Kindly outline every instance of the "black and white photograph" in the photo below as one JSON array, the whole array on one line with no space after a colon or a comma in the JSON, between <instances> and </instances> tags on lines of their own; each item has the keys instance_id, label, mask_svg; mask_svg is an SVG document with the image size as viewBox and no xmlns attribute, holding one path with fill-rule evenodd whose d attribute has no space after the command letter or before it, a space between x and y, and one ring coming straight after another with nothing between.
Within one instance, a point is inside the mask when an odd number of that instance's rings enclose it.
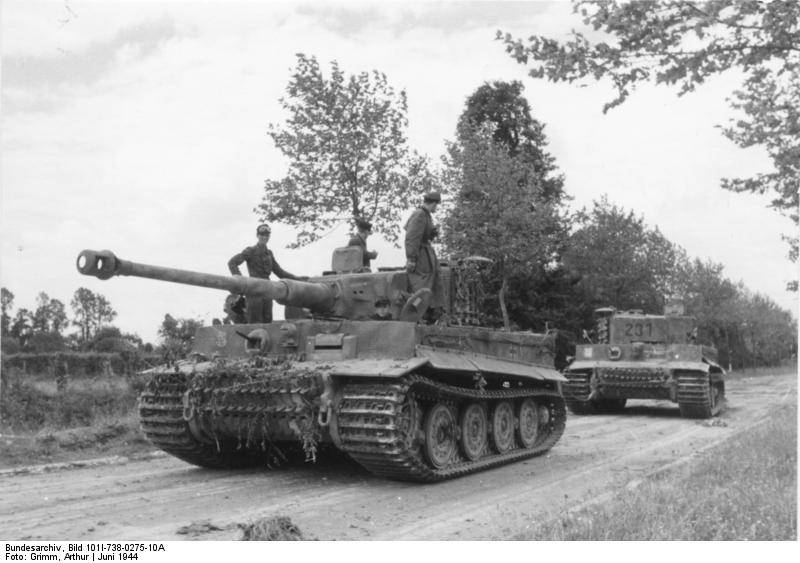
<instances>
[{"instance_id":1,"label":"black and white photograph","mask_svg":"<svg viewBox=\"0 0 800 563\"><path fill-rule=\"evenodd\" d=\"M740 556L783 557L797 549L798 194L800 190L800 3L792 0L618 1L166 1L4 0L0 6L0 190L2 317L0 389L0 533L5 561L146 561L294 556L406 559L410 557L587 557L620 560L729 556L744 542Z\"/></svg>"}]
</instances>

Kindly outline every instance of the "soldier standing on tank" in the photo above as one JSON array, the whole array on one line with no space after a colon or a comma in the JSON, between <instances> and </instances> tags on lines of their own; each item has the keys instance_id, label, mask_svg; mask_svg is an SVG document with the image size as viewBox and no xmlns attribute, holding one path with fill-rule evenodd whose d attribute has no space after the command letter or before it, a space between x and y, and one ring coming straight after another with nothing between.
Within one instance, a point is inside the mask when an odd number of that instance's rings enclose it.
<instances>
[{"instance_id":1,"label":"soldier standing on tank","mask_svg":"<svg viewBox=\"0 0 800 563\"><path fill-rule=\"evenodd\" d=\"M362 218L358 218L356 221L357 233L350 238L348 246L354 246L362 248L363 263L362 264L364 270L369 272L371 260L377 258L377 251L367 251L367 239L372 230L372 224L368 221Z\"/></svg>"},{"instance_id":2,"label":"soldier standing on tank","mask_svg":"<svg viewBox=\"0 0 800 563\"><path fill-rule=\"evenodd\" d=\"M281 279L287 279L305 281L308 277L298 277L282 269L275 259L273 253L266 247L271 233L270 227L265 224L257 226L257 244L246 248L241 252L233 256L227 263L231 274L238 276L242 275L239 269L240 264L246 262L249 276L264 279L268 279L273 272ZM246 317L247 323L267 323L272 322L272 300L264 297L246 296Z\"/></svg>"},{"instance_id":3,"label":"soldier standing on tank","mask_svg":"<svg viewBox=\"0 0 800 563\"><path fill-rule=\"evenodd\" d=\"M439 288L441 282L438 274L439 264L431 242L438 234L438 227L434 225L432 216L441 200L441 195L437 192L433 191L426 194L423 199L423 204L413 211L405 226L405 249L407 261L406 268L412 293L424 288L432 289L435 297L441 295Z\"/></svg>"}]
</instances>

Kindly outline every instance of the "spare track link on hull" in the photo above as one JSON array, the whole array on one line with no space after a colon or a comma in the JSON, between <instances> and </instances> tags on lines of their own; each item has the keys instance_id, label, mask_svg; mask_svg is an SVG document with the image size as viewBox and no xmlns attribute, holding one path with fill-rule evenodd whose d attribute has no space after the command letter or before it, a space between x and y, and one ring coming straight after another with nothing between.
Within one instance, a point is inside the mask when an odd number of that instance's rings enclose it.
<instances>
[{"instance_id":1,"label":"spare track link on hull","mask_svg":"<svg viewBox=\"0 0 800 563\"><path fill-rule=\"evenodd\" d=\"M141 428L148 439L158 448L173 456L198 466L213 468L231 468L251 465L256 461L245 452L233 451L220 451L214 445L202 443L193 437L183 416L184 408L183 397L188 388L188 375L181 373L159 373L154 375L139 398L139 412Z\"/></svg>"},{"instance_id":2,"label":"spare track link on hull","mask_svg":"<svg viewBox=\"0 0 800 563\"><path fill-rule=\"evenodd\" d=\"M409 376L399 382L350 383L344 387L339 405L337 425L342 449L361 465L374 474L398 480L432 482L456 477L542 454L550 449L564 433L566 414L562 397L555 390L525 389L483 391L450 386L419 376ZM547 422L538 424L539 431L531 447L523 449L515 439L513 449L497 454L487 443L481 456L471 462L458 450L448 465L440 468L433 467L427 460L419 439L420 427L423 416L420 405L446 404L452 407L463 401L498 402L504 400L533 399L538 406L544 405L548 408L549 416Z\"/></svg>"},{"instance_id":3,"label":"spare track link on hull","mask_svg":"<svg viewBox=\"0 0 800 563\"><path fill-rule=\"evenodd\" d=\"M688 418L710 418L720 413L724 403L724 390L712 388L709 374L701 371L680 371L676 373L677 389L677 400L681 416Z\"/></svg>"},{"instance_id":4,"label":"spare track link on hull","mask_svg":"<svg viewBox=\"0 0 800 563\"><path fill-rule=\"evenodd\" d=\"M272 386L267 390L273 392L268 401L264 401L263 393L255 392L252 385L223 389L221 393L214 393L214 389L193 389L190 384L191 376L183 373L168 372L155 374L139 397L139 412L141 428L146 436L155 446L169 454L195 465L211 468L238 468L262 465L278 464L285 459L285 454L303 451L301 438L288 422L297 418L311 419L311 407L305 398L298 399L289 389L281 393ZM199 418L206 427L225 429L239 428L235 433L212 432L213 442L199 440L190 428L187 419ZM271 429L282 438L290 440L276 448L272 440L262 432L256 436L254 430ZM215 398L213 406L193 403L206 395ZM187 391L190 401L188 413L186 404ZM302 399L303 409L297 405Z\"/></svg>"}]
</instances>

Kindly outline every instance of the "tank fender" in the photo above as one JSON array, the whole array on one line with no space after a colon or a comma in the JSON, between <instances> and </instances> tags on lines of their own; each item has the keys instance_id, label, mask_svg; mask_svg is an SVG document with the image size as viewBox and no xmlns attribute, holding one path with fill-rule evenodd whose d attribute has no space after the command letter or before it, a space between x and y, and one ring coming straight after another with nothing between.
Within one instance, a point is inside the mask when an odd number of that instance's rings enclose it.
<instances>
[{"instance_id":1,"label":"tank fender","mask_svg":"<svg viewBox=\"0 0 800 563\"><path fill-rule=\"evenodd\" d=\"M547 367L535 365L525 362L518 362L472 352L450 349L435 348L418 344L415 351L419 356L429 359L432 366L437 369L455 371L501 373L541 380L546 380L564 382L568 380L553 367Z\"/></svg>"}]
</instances>

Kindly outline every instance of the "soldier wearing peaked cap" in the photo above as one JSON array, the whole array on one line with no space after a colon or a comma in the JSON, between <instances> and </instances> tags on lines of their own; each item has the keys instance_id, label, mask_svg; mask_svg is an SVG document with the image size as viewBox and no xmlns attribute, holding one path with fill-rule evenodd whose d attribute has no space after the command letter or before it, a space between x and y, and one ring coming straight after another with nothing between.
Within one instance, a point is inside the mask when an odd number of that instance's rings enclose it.
<instances>
[{"instance_id":1,"label":"soldier wearing peaked cap","mask_svg":"<svg viewBox=\"0 0 800 563\"><path fill-rule=\"evenodd\" d=\"M432 216L441 200L441 195L437 192L433 191L425 194L422 205L413 211L405 226L406 233L405 238L406 268L412 293L422 288L427 288L433 290L435 296L441 295L441 280L438 274L439 264L431 242L438 234L438 228L434 225ZM437 303L433 303L434 308Z\"/></svg>"},{"instance_id":2,"label":"soldier wearing peaked cap","mask_svg":"<svg viewBox=\"0 0 800 563\"><path fill-rule=\"evenodd\" d=\"M369 270L371 261L377 257L377 251L368 251L367 246L367 239L372 230L372 224L368 221L362 218L358 218L356 221L357 233L352 235L348 243L348 246L354 246L362 248L363 263L363 267L365 270Z\"/></svg>"},{"instance_id":3,"label":"soldier wearing peaked cap","mask_svg":"<svg viewBox=\"0 0 800 563\"><path fill-rule=\"evenodd\" d=\"M255 245L247 247L228 261L229 271L234 275L242 275L239 268L242 263L246 263L249 276L259 278L268 279L273 272L281 279L307 280L307 277L298 277L284 270L277 262L271 250L266 247L271 233L270 226L263 224L258 226L256 231L257 241ZM246 301L246 323L267 323L272 322L272 300L261 297L247 296Z\"/></svg>"}]
</instances>

